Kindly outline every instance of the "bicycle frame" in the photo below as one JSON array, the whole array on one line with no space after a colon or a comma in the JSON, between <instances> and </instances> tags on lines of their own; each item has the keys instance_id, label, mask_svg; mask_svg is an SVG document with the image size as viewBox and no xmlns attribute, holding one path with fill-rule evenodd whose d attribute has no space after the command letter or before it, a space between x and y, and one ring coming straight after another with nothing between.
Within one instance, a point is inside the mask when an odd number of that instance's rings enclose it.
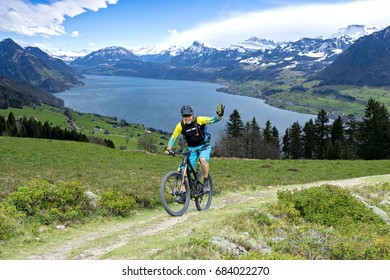
<instances>
[{"instance_id":1,"label":"bicycle frame","mask_svg":"<svg viewBox=\"0 0 390 280\"><path fill-rule=\"evenodd\" d=\"M199 196L195 187L199 184L203 187L203 184L199 181L198 177L199 171L195 170L195 169L192 165L189 159L191 154L191 153L195 152L199 155L201 150L204 150L202 149L196 149L194 150L189 150L185 152L180 152L183 154L183 158L181 163L178 169L182 174L182 185L184 185L184 181L186 180L188 181L189 189L190 187L191 198L195 197ZM197 161L199 160L198 158Z\"/></svg>"},{"instance_id":2,"label":"bicycle frame","mask_svg":"<svg viewBox=\"0 0 390 280\"><path fill-rule=\"evenodd\" d=\"M204 183L200 181L202 172L197 168L201 166L196 162L195 168L190 161L190 155L194 152L199 153L201 149L196 149L194 150L183 151L179 150L171 151L170 155L174 156L178 154L182 155L182 160L177 171L171 171L166 174L162 180L160 187L160 196L162 205L167 212L168 213L173 216L181 216L187 211L191 199L194 199L196 207L198 211L206 211L211 205L213 189L212 184L212 178L210 174L209 175L210 190L206 192L203 192ZM185 201L183 201L183 195L185 195Z\"/></svg>"}]
</instances>

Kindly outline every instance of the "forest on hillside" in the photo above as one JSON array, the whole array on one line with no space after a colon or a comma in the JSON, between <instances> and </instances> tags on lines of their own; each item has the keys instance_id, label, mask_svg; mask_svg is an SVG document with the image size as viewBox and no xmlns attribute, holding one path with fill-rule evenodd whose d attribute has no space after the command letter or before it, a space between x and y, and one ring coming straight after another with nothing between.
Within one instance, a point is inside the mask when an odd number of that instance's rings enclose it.
<instances>
[{"instance_id":1,"label":"forest on hillside","mask_svg":"<svg viewBox=\"0 0 390 280\"><path fill-rule=\"evenodd\" d=\"M389 112L385 106L370 98L365 109L363 118L359 121L352 115L345 117L339 116L331 123L326 111L322 109L319 111L315 120L311 119L303 125L295 121L284 133L281 140L278 129L268 119L264 129L260 127L255 118L244 124L238 110L234 110L230 116L223 135L216 145L214 152L214 156L246 158L267 159L362 159L370 160L375 159L390 159L390 123Z\"/></svg>"}]
</instances>

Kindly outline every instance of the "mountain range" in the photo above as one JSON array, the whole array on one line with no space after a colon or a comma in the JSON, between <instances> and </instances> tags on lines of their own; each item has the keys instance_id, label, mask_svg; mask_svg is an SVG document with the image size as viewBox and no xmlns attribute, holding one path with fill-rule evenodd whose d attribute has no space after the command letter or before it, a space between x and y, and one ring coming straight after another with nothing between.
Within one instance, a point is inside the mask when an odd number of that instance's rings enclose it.
<instances>
[{"instance_id":1,"label":"mountain range","mask_svg":"<svg viewBox=\"0 0 390 280\"><path fill-rule=\"evenodd\" d=\"M253 37L239 43L233 44L228 48L218 48L203 42L195 41L187 48L174 46L164 49L146 47L131 50L118 46L114 46L95 51L66 63L60 59L56 58L37 48L31 47L22 48L11 39L6 39L0 42L0 76L32 85L50 93L60 92L75 86L83 86L82 78L84 74L127 76L163 79L192 80L215 82L240 83L256 80L277 82L285 70L296 72L307 80L316 79L327 85L335 84L381 86L390 85L390 35L390 27L384 28L367 27L363 25L351 25L338 31L328 38L304 38L291 42L279 42ZM2 85L3 89L13 84L8 81ZM26 103L32 101L27 97Z\"/></svg>"},{"instance_id":2,"label":"mountain range","mask_svg":"<svg viewBox=\"0 0 390 280\"><path fill-rule=\"evenodd\" d=\"M76 59L70 63L72 67L84 74L95 74L174 79L184 79L208 81L227 80L238 82L242 82L250 80L274 80L285 69L298 72L304 75L323 79L329 84L335 83L360 84L352 79L340 80L329 74L331 71L323 71L319 76L312 76L329 66L343 53L359 40L359 44L365 45L365 41L375 33L379 38L381 29L362 25L351 25L345 28L340 29L334 34L328 38L304 38L291 42L279 42L253 37L243 42L232 45L228 48L217 48L202 42L196 41L188 48L171 47L163 50L157 50L153 48L146 48L127 50L121 47L110 47L91 53L87 56ZM370 58L373 65L387 62L381 59L383 54L379 53L375 56L361 57L362 60ZM346 60L342 60L343 70L351 67ZM378 85L370 80L366 83L364 80L360 82L367 85ZM356 47L347 53L353 53ZM381 47L379 52L384 51Z\"/></svg>"},{"instance_id":3,"label":"mountain range","mask_svg":"<svg viewBox=\"0 0 390 280\"><path fill-rule=\"evenodd\" d=\"M378 87L390 85L390 27L374 33L372 35L360 38L346 50L338 56L335 59L331 64L316 74L311 78L321 80L323 84L341 84L361 86L369 85Z\"/></svg>"},{"instance_id":4,"label":"mountain range","mask_svg":"<svg viewBox=\"0 0 390 280\"><path fill-rule=\"evenodd\" d=\"M11 39L6 39L0 42L0 76L19 81L24 81L29 84L45 90L51 93L60 92L68 89L74 86L80 86L84 84L80 79L82 75L77 74L74 69L70 67L60 59L54 58L38 48L34 47L29 47L23 48Z\"/></svg>"}]
</instances>

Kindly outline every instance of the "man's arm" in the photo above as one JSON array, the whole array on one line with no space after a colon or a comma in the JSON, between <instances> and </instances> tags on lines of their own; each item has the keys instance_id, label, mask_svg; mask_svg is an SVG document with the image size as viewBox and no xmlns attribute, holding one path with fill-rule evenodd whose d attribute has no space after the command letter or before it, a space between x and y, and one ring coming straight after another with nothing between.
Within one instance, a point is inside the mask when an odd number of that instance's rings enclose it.
<instances>
[{"instance_id":1,"label":"man's arm","mask_svg":"<svg viewBox=\"0 0 390 280\"><path fill-rule=\"evenodd\" d=\"M177 138L178 138L182 131L182 127L180 121L176 126L168 142L167 146L167 150L171 150L172 149Z\"/></svg>"},{"instance_id":2,"label":"man's arm","mask_svg":"<svg viewBox=\"0 0 390 280\"><path fill-rule=\"evenodd\" d=\"M223 104L219 104L217 105L217 109L216 114L218 115L213 117L199 116L197 117L197 121L200 125L205 124L211 124L217 122L221 120L224 113L225 106L221 105Z\"/></svg>"}]
</instances>

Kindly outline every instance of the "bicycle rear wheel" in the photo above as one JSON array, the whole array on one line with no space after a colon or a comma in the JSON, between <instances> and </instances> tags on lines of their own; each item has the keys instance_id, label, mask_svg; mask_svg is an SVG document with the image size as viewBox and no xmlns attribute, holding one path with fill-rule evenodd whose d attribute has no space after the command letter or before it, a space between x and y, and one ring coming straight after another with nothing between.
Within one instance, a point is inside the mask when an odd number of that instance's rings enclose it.
<instances>
[{"instance_id":1,"label":"bicycle rear wheel","mask_svg":"<svg viewBox=\"0 0 390 280\"><path fill-rule=\"evenodd\" d=\"M210 184L210 191L206 193L202 193L198 195L195 199L196 209L197 207L198 211L204 211L208 209L209 209L210 206L212 201L213 189L212 178L210 174L208 176ZM203 188L203 185L201 185L200 188Z\"/></svg>"},{"instance_id":2,"label":"bicycle rear wheel","mask_svg":"<svg viewBox=\"0 0 390 280\"><path fill-rule=\"evenodd\" d=\"M172 216L180 216L184 214L187 210L189 206L190 200L190 193L188 184L185 180L186 197L185 202L182 204L178 202L182 194L181 189L182 174L177 171L173 171L166 174L163 179L160 186L160 197L162 205L166 212Z\"/></svg>"}]
</instances>

